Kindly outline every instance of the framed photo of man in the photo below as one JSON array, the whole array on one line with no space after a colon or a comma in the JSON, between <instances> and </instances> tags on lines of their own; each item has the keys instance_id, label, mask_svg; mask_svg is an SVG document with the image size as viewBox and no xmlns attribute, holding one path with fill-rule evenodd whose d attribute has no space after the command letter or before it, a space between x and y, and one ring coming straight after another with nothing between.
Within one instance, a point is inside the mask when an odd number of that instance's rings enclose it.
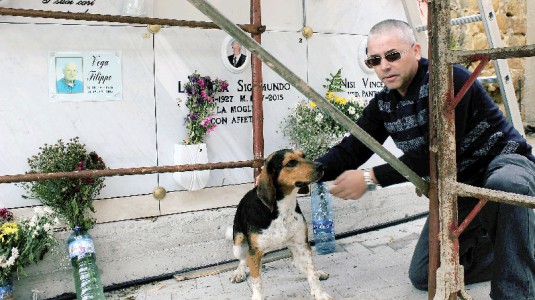
<instances>
[{"instance_id":1,"label":"framed photo of man","mask_svg":"<svg viewBox=\"0 0 535 300\"><path fill-rule=\"evenodd\" d=\"M55 60L56 89L56 93L61 94L78 94L84 92L83 71L83 57L56 57Z\"/></svg>"},{"instance_id":2,"label":"framed photo of man","mask_svg":"<svg viewBox=\"0 0 535 300\"><path fill-rule=\"evenodd\" d=\"M250 53L237 41L232 37L228 35L223 42L221 52L221 58L226 68L233 73L240 73L247 68L250 62Z\"/></svg>"}]
</instances>

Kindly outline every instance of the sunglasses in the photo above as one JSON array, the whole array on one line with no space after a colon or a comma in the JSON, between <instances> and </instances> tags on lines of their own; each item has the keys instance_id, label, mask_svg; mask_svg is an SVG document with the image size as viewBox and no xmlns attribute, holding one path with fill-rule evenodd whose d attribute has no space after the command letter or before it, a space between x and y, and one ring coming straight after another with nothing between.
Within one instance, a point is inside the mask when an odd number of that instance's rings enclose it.
<instances>
[{"instance_id":1,"label":"sunglasses","mask_svg":"<svg viewBox=\"0 0 535 300\"><path fill-rule=\"evenodd\" d=\"M383 58L387 60L389 62L394 62L400 59L402 54L403 54L410 50L413 46L412 44L410 47L403 51L392 51L384 55L384 57L379 56L373 56L368 58L364 61L367 67L371 69L372 68L376 66L380 65L381 61Z\"/></svg>"}]
</instances>

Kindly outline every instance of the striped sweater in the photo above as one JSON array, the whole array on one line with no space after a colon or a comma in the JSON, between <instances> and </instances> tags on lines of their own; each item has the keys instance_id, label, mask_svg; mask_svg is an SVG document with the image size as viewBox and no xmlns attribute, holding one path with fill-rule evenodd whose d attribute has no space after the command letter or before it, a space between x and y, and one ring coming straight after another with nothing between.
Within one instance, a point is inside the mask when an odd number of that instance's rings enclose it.
<instances>
[{"instance_id":1,"label":"striped sweater","mask_svg":"<svg viewBox=\"0 0 535 300\"><path fill-rule=\"evenodd\" d=\"M390 136L403 154L399 159L419 175L423 177L429 177L429 83L428 60L421 58L418 70L407 91L406 95L402 97L396 90L391 90L385 87L373 97L356 123L381 144ZM456 140L458 181L474 185L480 184L487 166L493 158L500 154L517 153L525 156L535 162L531 147L521 135L512 126L486 92L480 83L476 81L470 88L455 109ZM357 168L369 159L373 153L353 136L348 136L317 160L325 165L326 171L322 180L326 181L334 179L344 171ZM383 187L407 181L404 177L387 164L374 167L375 176ZM454 90L456 94L471 75L469 71L456 64L453 69Z\"/></svg>"}]
</instances>

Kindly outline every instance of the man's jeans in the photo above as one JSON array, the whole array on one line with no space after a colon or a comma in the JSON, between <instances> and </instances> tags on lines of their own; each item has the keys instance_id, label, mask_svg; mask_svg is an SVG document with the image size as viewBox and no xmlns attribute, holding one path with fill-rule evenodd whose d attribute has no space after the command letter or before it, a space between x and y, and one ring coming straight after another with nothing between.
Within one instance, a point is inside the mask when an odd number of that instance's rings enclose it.
<instances>
[{"instance_id":1,"label":"man's jeans","mask_svg":"<svg viewBox=\"0 0 535 300\"><path fill-rule=\"evenodd\" d=\"M459 239L459 248L460 262L464 268L466 284L491 280L491 290L490 295L492 299L535 299L535 216L533 210L525 207L489 201L461 235ZM485 188L531 196L535 196L535 164L523 156L515 154L499 155L489 164L483 186ZM429 228L427 219L414 252L409 270L409 278L415 287L422 290L427 290L428 284L429 242ZM463 198L458 200L459 222L462 222L477 202L477 199Z\"/></svg>"}]
</instances>

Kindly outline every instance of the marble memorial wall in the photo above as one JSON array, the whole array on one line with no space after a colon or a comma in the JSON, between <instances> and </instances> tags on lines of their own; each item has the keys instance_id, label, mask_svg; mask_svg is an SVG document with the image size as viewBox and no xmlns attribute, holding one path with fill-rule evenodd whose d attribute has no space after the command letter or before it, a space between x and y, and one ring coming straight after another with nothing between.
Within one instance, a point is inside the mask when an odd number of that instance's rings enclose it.
<instances>
[{"instance_id":1,"label":"marble memorial wall","mask_svg":"<svg viewBox=\"0 0 535 300\"><path fill-rule=\"evenodd\" d=\"M229 90L218 95L217 127L206 140L210 162L227 162L253 159L250 52L245 65L237 69L231 66L226 57L232 38L222 30L164 26L156 35L149 33L145 25L141 25L0 16L1 71L0 76L0 138L0 171L1 175L22 174L28 169L27 158L37 153L40 146L77 136L90 149L102 156L109 168L173 165L173 144L181 142L186 136L184 118L187 112L185 105L176 105L186 99L183 87L188 75L194 72L229 81ZM271 53L321 94L325 92L322 86L326 77L341 68L347 92L369 100L382 86L374 74L363 65L365 35L373 24L385 18L405 19L401 2L393 0L375 1L373 7L360 1L340 0L333 6L330 1L293 1L271 0L262 2L262 22L268 29L262 36L262 45ZM85 53L98 51L120 53L122 98L111 101L96 98L50 101L50 53ZM6 7L119 15L133 2L143 3L141 14L149 17L210 21L185 0L132 1L0 0L0 6ZM280 123L289 113L291 107L305 97L268 67L263 64L264 132L265 154L289 145L281 130ZM169 173L158 174L109 177L99 199L151 194L158 184L170 192L181 190ZM213 187L252 182L253 170L249 168L212 171L208 186ZM249 24L249 0L225 1L209 1L236 24ZM0 184L0 207L26 207L40 202L22 198L23 190L13 184ZM314 35L308 40L300 32L304 23L314 29ZM396 151L390 141L387 147ZM381 161L376 157L371 164Z\"/></svg>"}]
</instances>

